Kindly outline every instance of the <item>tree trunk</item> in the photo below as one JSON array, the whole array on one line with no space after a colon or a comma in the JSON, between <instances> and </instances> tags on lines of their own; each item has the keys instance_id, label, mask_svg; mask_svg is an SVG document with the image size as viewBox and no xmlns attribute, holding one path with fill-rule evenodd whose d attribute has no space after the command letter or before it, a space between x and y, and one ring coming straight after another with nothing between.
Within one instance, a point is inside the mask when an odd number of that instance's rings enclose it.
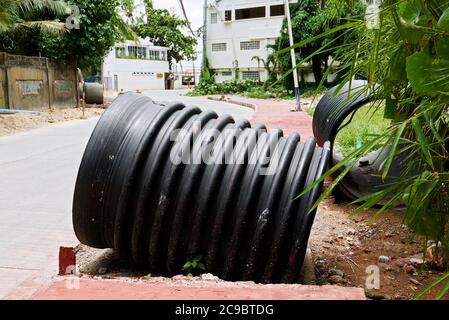
<instances>
[{"instance_id":1,"label":"tree trunk","mask_svg":"<svg viewBox=\"0 0 449 320\"><path fill-rule=\"evenodd\" d=\"M323 77L322 63L322 59L316 56L312 58L312 69L314 76L315 80L315 84L317 87L320 83Z\"/></svg>"}]
</instances>

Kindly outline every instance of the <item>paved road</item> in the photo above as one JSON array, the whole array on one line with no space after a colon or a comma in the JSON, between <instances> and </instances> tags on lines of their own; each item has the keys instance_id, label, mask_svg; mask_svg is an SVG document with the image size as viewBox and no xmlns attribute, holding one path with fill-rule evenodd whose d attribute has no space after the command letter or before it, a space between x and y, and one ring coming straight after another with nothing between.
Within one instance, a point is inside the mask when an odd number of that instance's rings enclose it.
<instances>
[{"instance_id":1,"label":"paved road","mask_svg":"<svg viewBox=\"0 0 449 320\"><path fill-rule=\"evenodd\" d=\"M71 216L72 196L78 167L86 144L97 119L73 121L6 137L0 139L0 298L26 297L57 273L57 256L59 246L73 246L78 244L72 229ZM237 118L251 118L252 110L228 104L195 98L179 97L173 92L145 92L154 99L164 101L177 100L189 104L194 104L206 109L212 109L220 113L228 113Z\"/></svg>"},{"instance_id":2,"label":"paved road","mask_svg":"<svg viewBox=\"0 0 449 320\"><path fill-rule=\"evenodd\" d=\"M214 101L203 98L180 96L180 94L184 94L188 91L184 90L176 90L174 91L144 91L144 94L152 98L153 100L161 102L174 101L178 101L182 102L187 105L192 105L197 106L205 110L212 110L216 112L220 115L225 114L230 114L236 118L245 118L250 119L253 113L253 110L232 104Z\"/></svg>"}]
</instances>

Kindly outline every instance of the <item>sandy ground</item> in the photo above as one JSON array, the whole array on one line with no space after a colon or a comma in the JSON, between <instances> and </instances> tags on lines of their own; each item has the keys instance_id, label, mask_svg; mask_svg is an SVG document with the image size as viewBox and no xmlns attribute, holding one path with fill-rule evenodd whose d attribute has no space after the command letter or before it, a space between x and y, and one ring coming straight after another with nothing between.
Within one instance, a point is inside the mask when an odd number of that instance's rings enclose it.
<instances>
[{"instance_id":1,"label":"sandy ground","mask_svg":"<svg viewBox=\"0 0 449 320\"><path fill-rule=\"evenodd\" d=\"M83 119L100 116L104 112L104 108L94 107L86 107L84 114L81 108L75 108L60 110L56 110L40 115L27 114L23 113L11 114L0 114L0 136L5 136L28 130L42 127L61 122L79 119Z\"/></svg>"}]
</instances>

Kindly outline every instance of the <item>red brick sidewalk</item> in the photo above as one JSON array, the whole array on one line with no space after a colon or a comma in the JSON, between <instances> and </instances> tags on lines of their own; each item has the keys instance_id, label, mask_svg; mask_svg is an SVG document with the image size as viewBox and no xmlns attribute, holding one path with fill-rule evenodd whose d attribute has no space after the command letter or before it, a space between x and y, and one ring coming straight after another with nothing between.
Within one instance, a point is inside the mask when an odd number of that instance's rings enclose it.
<instances>
[{"instance_id":1,"label":"red brick sidewalk","mask_svg":"<svg viewBox=\"0 0 449 320\"><path fill-rule=\"evenodd\" d=\"M333 286L278 285L259 285L245 282L237 283L209 280L175 280L159 278L152 280L140 280L118 279L113 280L69 277L61 277L49 287L37 292L32 298L36 300L55 300L59 299L70 300L175 300L366 300L363 288L348 288Z\"/></svg>"},{"instance_id":2,"label":"red brick sidewalk","mask_svg":"<svg viewBox=\"0 0 449 320\"><path fill-rule=\"evenodd\" d=\"M301 137L301 141L305 141L309 137L313 137L312 123L312 119L305 111L295 112L291 112L290 107L295 105L295 101L285 101L267 100L253 99L238 97L233 97L232 100L236 101L240 101L252 104L256 106L256 111L251 121L253 125L257 123L265 124L269 130L276 129L282 129L284 133L284 136L288 136L290 133L295 132L299 133Z\"/></svg>"}]
</instances>

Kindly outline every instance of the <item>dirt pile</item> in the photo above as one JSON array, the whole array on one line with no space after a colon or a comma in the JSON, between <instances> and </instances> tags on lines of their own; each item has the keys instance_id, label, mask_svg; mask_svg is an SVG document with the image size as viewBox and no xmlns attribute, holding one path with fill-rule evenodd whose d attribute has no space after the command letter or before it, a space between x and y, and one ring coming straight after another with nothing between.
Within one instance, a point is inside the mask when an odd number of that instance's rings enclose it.
<instances>
[{"instance_id":1,"label":"dirt pile","mask_svg":"<svg viewBox=\"0 0 449 320\"><path fill-rule=\"evenodd\" d=\"M79 119L83 119L100 116L104 112L104 108L93 107L91 108L86 108L84 114L82 108L75 108L60 110L56 110L38 115L25 113L7 114L0 114L0 136L10 135L15 133L46 126L55 123Z\"/></svg>"}]
</instances>

